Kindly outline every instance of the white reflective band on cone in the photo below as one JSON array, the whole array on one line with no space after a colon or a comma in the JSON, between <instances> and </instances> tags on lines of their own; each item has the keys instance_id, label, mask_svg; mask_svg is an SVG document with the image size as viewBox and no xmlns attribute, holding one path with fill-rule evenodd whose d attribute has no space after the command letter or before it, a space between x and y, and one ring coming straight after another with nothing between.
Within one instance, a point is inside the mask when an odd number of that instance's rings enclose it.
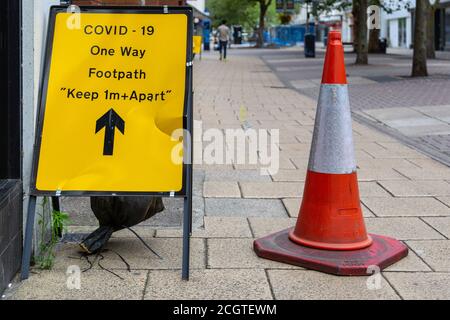
<instances>
[{"instance_id":1,"label":"white reflective band on cone","mask_svg":"<svg viewBox=\"0 0 450 320\"><path fill-rule=\"evenodd\" d=\"M352 128L351 117L348 94L348 88L346 84L322 84L321 86L316 114L314 131L308 167L310 171L322 173L341 174L347 174L356 171L356 167L352 134Z\"/></svg>"}]
</instances>

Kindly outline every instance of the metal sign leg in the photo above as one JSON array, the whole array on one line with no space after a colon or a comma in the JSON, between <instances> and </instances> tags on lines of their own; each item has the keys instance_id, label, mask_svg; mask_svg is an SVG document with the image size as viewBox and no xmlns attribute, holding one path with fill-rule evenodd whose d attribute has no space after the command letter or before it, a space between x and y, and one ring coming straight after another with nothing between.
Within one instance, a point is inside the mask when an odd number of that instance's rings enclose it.
<instances>
[{"instance_id":1,"label":"metal sign leg","mask_svg":"<svg viewBox=\"0 0 450 320\"><path fill-rule=\"evenodd\" d=\"M27 217L25 235L23 253L22 257L21 274L21 280L26 280L29 276L30 262L31 258L32 244L32 240L34 225L36 206L36 196L30 195L29 198Z\"/></svg>"},{"instance_id":2,"label":"metal sign leg","mask_svg":"<svg viewBox=\"0 0 450 320\"><path fill-rule=\"evenodd\" d=\"M189 196L184 197L184 204L183 227L183 242L182 265L182 280L189 280L190 245L190 206L191 208Z\"/></svg>"},{"instance_id":3,"label":"metal sign leg","mask_svg":"<svg viewBox=\"0 0 450 320\"><path fill-rule=\"evenodd\" d=\"M190 238L192 230L192 173L192 164L189 164L186 173L186 195L184 198L183 223L183 242L182 265L182 280L189 280L189 273L190 251Z\"/></svg>"}]
</instances>

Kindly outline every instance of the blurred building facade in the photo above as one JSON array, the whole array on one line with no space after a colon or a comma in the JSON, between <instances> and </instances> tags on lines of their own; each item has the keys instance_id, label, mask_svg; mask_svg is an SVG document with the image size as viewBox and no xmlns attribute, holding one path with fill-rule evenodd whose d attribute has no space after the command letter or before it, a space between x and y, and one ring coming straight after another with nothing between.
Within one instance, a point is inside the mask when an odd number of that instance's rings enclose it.
<instances>
[{"instance_id":1,"label":"blurred building facade","mask_svg":"<svg viewBox=\"0 0 450 320\"><path fill-rule=\"evenodd\" d=\"M414 28L415 0L402 1L403 5L399 8L393 8L391 14L381 9L380 20L380 37L387 39L388 46L392 48L411 48L413 43ZM318 21L314 21L313 17L309 18L315 22L317 40L322 41L330 29L340 29L342 33L343 42L353 42L353 33L352 35L353 19L350 7L346 10L334 10L320 15ZM450 50L450 0L441 0L436 5L434 21L434 40L436 50ZM300 11L294 18L293 24L306 24L306 10L303 6ZM432 0L429 2L437 2ZM394 6L397 3L393 2Z\"/></svg>"}]
</instances>

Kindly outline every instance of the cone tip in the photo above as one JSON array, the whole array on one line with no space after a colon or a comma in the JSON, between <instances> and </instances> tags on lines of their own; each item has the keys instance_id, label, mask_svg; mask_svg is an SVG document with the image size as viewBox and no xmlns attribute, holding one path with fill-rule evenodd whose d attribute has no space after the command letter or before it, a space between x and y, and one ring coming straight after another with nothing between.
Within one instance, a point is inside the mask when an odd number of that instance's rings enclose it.
<instances>
[{"instance_id":1,"label":"cone tip","mask_svg":"<svg viewBox=\"0 0 450 320\"><path fill-rule=\"evenodd\" d=\"M341 41L341 32L336 30L331 30L333 31L330 31L328 36L330 41Z\"/></svg>"},{"instance_id":2,"label":"cone tip","mask_svg":"<svg viewBox=\"0 0 450 320\"><path fill-rule=\"evenodd\" d=\"M341 31L333 30L328 33L328 43L324 65L322 80L322 84L347 84L346 73L345 69L344 54L343 47L341 39Z\"/></svg>"}]
</instances>

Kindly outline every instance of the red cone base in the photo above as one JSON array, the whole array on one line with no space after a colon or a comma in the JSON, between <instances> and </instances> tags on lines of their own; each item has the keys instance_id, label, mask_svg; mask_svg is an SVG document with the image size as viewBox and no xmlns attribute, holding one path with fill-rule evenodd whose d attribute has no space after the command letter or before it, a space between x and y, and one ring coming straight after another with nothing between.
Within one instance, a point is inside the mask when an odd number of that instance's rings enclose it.
<instances>
[{"instance_id":1,"label":"red cone base","mask_svg":"<svg viewBox=\"0 0 450 320\"><path fill-rule=\"evenodd\" d=\"M289 228L254 241L254 250L259 257L290 264L327 273L338 275L371 275L372 273L368 271L368 267L374 265L378 266L381 270L393 264L408 255L408 250L406 246L399 241L392 238L378 235L370 234L373 242L370 246L362 249L347 251L340 251L322 250L299 245L291 241L288 236L293 228Z\"/></svg>"}]
</instances>

